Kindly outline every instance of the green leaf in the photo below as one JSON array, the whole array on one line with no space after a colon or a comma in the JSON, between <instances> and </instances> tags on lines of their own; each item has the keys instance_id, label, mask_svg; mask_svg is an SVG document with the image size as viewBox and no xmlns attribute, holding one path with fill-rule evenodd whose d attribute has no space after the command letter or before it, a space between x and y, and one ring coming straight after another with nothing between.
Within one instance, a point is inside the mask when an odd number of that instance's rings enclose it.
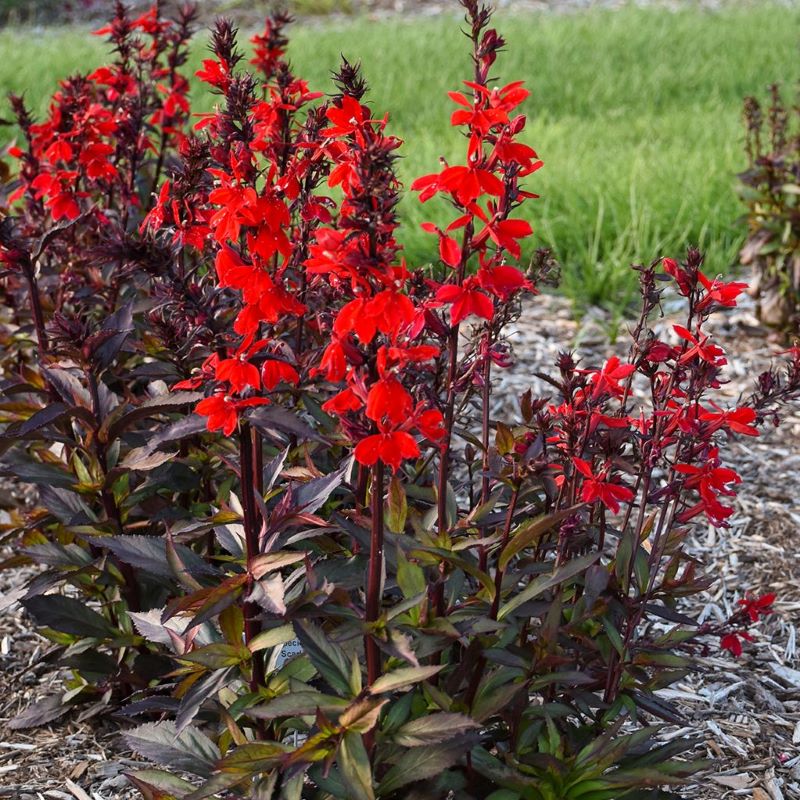
<instances>
[{"instance_id":1,"label":"green leaf","mask_svg":"<svg viewBox=\"0 0 800 800\"><path fill-rule=\"evenodd\" d=\"M336 760L343 780L349 790L351 800L375 800L370 761L361 734L354 731L349 731L344 734L339 747Z\"/></svg>"},{"instance_id":2,"label":"green leaf","mask_svg":"<svg viewBox=\"0 0 800 800\"><path fill-rule=\"evenodd\" d=\"M506 455L513 450L515 442L513 431L506 425L498 422L496 426L495 445L500 456Z\"/></svg>"},{"instance_id":3,"label":"green leaf","mask_svg":"<svg viewBox=\"0 0 800 800\"><path fill-rule=\"evenodd\" d=\"M583 572L600 558L600 553L594 552L574 559L557 569L554 573L541 575L529 583L527 587L511 598L508 603L501 607L498 614L498 620L501 620L521 605L533 599L549 589Z\"/></svg>"},{"instance_id":4,"label":"green leaf","mask_svg":"<svg viewBox=\"0 0 800 800\"><path fill-rule=\"evenodd\" d=\"M505 570L512 558L525 548L537 544L541 537L566 518L582 507L581 505L576 505L550 515L542 516L524 523L513 533L509 542L500 554L498 561L499 569Z\"/></svg>"},{"instance_id":5,"label":"green leaf","mask_svg":"<svg viewBox=\"0 0 800 800\"><path fill-rule=\"evenodd\" d=\"M443 712L412 720L398 729L392 737L394 742L405 747L417 747L444 742L480 727L478 723L464 714Z\"/></svg>"},{"instance_id":6,"label":"green leaf","mask_svg":"<svg viewBox=\"0 0 800 800\"><path fill-rule=\"evenodd\" d=\"M406 599L418 596L426 590L427 586L424 572L420 566L409 561L406 557L399 543L396 550L397 554L396 560L397 562L397 582Z\"/></svg>"},{"instance_id":7,"label":"green leaf","mask_svg":"<svg viewBox=\"0 0 800 800\"><path fill-rule=\"evenodd\" d=\"M180 660L198 664L211 669L221 669L236 665L249 659L251 654L250 650L243 645L233 645L226 643L215 643L197 648L179 657Z\"/></svg>"},{"instance_id":8,"label":"green leaf","mask_svg":"<svg viewBox=\"0 0 800 800\"><path fill-rule=\"evenodd\" d=\"M449 743L410 749L404 753L386 774L379 786L379 796L388 795L409 784L436 776L455 763L468 751L463 740L455 740Z\"/></svg>"},{"instance_id":9,"label":"green leaf","mask_svg":"<svg viewBox=\"0 0 800 800\"><path fill-rule=\"evenodd\" d=\"M257 743L249 743L238 747L228 754L219 764L219 768L224 772L242 774L251 774L270 770L279 764L282 756L289 748L282 744L275 742L259 742Z\"/></svg>"},{"instance_id":10,"label":"green leaf","mask_svg":"<svg viewBox=\"0 0 800 800\"><path fill-rule=\"evenodd\" d=\"M259 580L265 575L271 572L301 561L305 558L306 553L301 551L276 551L258 555L249 561L249 570L255 579Z\"/></svg>"},{"instance_id":11,"label":"green leaf","mask_svg":"<svg viewBox=\"0 0 800 800\"><path fill-rule=\"evenodd\" d=\"M401 534L405 530L408 508L407 500L404 488L401 481L397 476L393 476L389 483L387 497L385 507L385 521L389 530L397 534Z\"/></svg>"},{"instance_id":12,"label":"green leaf","mask_svg":"<svg viewBox=\"0 0 800 800\"><path fill-rule=\"evenodd\" d=\"M248 644L248 649L253 653L280 645L290 641L295 638L295 633L293 627L289 624L263 631L252 638Z\"/></svg>"},{"instance_id":13,"label":"green leaf","mask_svg":"<svg viewBox=\"0 0 800 800\"><path fill-rule=\"evenodd\" d=\"M170 773L159 770L137 770L136 772L124 773L126 778L141 792L144 800L183 800L194 791L195 787L186 781Z\"/></svg>"},{"instance_id":14,"label":"green leaf","mask_svg":"<svg viewBox=\"0 0 800 800\"><path fill-rule=\"evenodd\" d=\"M295 625L295 630L304 652L326 682L335 690L345 696L350 696L350 664L348 659L341 648L326 637L321 630L310 623L297 621Z\"/></svg>"},{"instance_id":15,"label":"green leaf","mask_svg":"<svg viewBox=\"0 0 800 800\"><path fill-rule=\"evenodd\" d=\"M380 676L368 689L371 695L394 691L412 686L428 679L442 670L444 665L426 666L401 668Z\"/></svg>"},{"instance_id":16,"label":"green leaf","mask_svg":"<svg viewBox=\"0 0 800 800\"><path fill-rule=\"evenodd\" d=\"M41 595L23 600L22 604L38 623L60 632L85 637L102 639L114 637L120 633L104 617L86 605L85 601L61 595Z\"/></svg>"},{"instance_id":17,"label":"green leaf","mask_svg":"<svg viewBox=\"0 0 800 800\"><path fill-rule=\"evenodd\" d=\"M175 412L182 407L202 400L204 396L202 392L177 391L149 399L138 406L126 412L122 410L108 417L101 428L100 433L101 439L110 442L116 439L136 422L151 416L163 413Z\"/></svg>"},{"instance_id":18,"label":"green leaf","mask_svg":"<svg viewBox=\"0 0 800 800\"><path fill-rule=\"evenodd\" d=\"M202 786L182 800L203 800L213 795L217 795L221 792L233 788L242 783L245 779L241 774L222 773L218 773L202 784Z\"/></svg>"},{"instance_id":19,"label":"green leaf","mask_svg":"<svg viewBox=\"0 0 800 800\"><path fill-rule=\"evenodd\" d=\"M353 701L342 713L339 718L338 723L343 729L361 734L366 733L374 728L377 723L380 712L389 699L378 699L371 697L361 697Z\"/></svg>"},{"instance_id":20,"label":"green leaf","mask_svg":"<svg viewBox=\"0 0 800 800\"><path fill-rule=\"evenodd\" d=\"M292 690L276 697L265 704L248 708L245 713L249 716L257 719L270 720L282 717L303 716L313 716L320 710L327 714L333 714L344 710L347 706L347 701L341 698L321 693L309 688L308 690Z\"/></svg>"},{"instance_id":21,"label":"green leaf","mask_svg":"<svg viewBox=\"0 0 800 800\"><path fill-rule=\"evenodd\" d=\"M175 725L171 722L149 723L122 734L127 745L135 752L156 763L203 777L209 777L216 763L220 758L220 752L214 743L198 730L189 728L178 734Z\"/></svg>"}]
</instances>

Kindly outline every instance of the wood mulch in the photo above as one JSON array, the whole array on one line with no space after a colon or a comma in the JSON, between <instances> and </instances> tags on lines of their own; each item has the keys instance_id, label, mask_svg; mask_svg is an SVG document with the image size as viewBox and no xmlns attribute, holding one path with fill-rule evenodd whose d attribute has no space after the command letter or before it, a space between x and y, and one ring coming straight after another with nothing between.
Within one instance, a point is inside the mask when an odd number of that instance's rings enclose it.
<instances>
[{"instance_id":1,"label":"wood mulch","mask_svg":"<svg viewBox=\"0 0 800 800\"><path fill-rule=\"evenodd\" d=\"M679 705L686 720L683 727L666 729L666 738L691 733L703 736L705 754L714 765L684 796L698 800L749 798L753 800L797 800L800 796L800 651L797 628L800 623L800 562L795 552L800 523L800 408L785 414L781 428L765 432L760 438L733 441L725 448L724 459L744 477L736 502L737 511L728 530L695 529L692 550L716 579L712 589L693 603L703 619L725 619L745 592L776 592L775 614L753 630L755 640L737 661L717 652L699 660L700 670L662 693ZM12 730L7 723L33 701L63 689L68 676L54 669L46 659L48 643L36 634L14 598L31 571L21 569L0 574L0 796L17 800L129 800L139 795L127 787L123 773L138 763L119 741L114 723L99 716L82 719L78 710L37 729ZM516 364L500 376L494 411L497 418L514 418L518 395L532 382L537 392L548 393L533 375L549 369L560 349L579 347L586 364L599 364L613 352L625 353L624 334L616 345L608 345L606 319L599 311L576 323L566 300L545 295L528 302L512 333ZM730 381L722 390L731 401L752 391L754 377L768 366L779 346L745 308L713 320L715 339L728 351ZM0 507L13 502L12 487L0 486ZM663 330L679 319L670 313L656 328Z\"/></svg>"}]
</instances>

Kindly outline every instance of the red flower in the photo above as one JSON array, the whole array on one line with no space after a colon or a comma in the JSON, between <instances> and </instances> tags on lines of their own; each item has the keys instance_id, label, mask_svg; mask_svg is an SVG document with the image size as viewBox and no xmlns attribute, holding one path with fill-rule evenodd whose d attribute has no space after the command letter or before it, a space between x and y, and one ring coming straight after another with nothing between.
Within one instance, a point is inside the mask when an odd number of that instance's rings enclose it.
<instances>
[{"instance_id":1,"label":"red flower","mask_svg":"<svg viewBox=\"0 0 800 800\"><path fill-rule=\"evenodd\" d=\"M609 468L607 467L598 475L593 474L591 466L588 461L578 458L573 458L573 462L576 468L585 478L582 487L582 501L590 503L599 501L614 513L618 513L620 506L620 502L630 502L634 497L634 492L629 488L617 483L610 482L608 478Z\"/></svg>"},{"instance_id":2,"label":"red flower","mask_svg":"<svg viewBox=\"0 0 800 800\"><path fill-rule=\"evenodd\" d=\"M693 286L693 282L687 270L681 267L674 259L668 258L662 258L662 264L666 273L675 279L678 285L679 291L683 296L687 296L691 293Z\"/></svg>"},{"instance_id":3,"label":"red flower","mask_svg":"<svg viewBox=\"0 0 800 800\"><path fill-rule=\"evenodd\" d=\"M300 377L296 369L290 364L284 361L272 359L268 359L263 365L261 371L261 377L265 388L269 391L273 390L281 381L293 385L298 385Z\"/></svg>"},{"instance_id":4,"label":"red flower","mask_svg":"<svg viewBox=\"0 0 800 800\"><path fill-rule=\"evenodd\" d=\"M709 411L704 411L699 414L699 420L708 423L712 432L724 427L733 432L750 436L759 436L759 430L751 424L758 418L754 408L746 407L725 411L712 402L711 404L716 410L715 412Z\"/></svg>"},{"instance_id":5,"label":"red flower","mask_svg":"<svg viewBox=\"0 0 800 800\"><path fill-rule=\"evenodd\" d=\"M635 370L635 366L631 364L623 364L616 355L607 360L601 369L589 373L589 382L594 387L592 396L595 400L605 393L617 397L623 396L624 388L620 382L629 377Z\"/></svg>"},{"instance_id":6,"label":"red flower","mask_svg":"<svg viewBox=\"0 0 800 800\"><path fill-rule=\"evenodd\" d=\"M508 219L497 221L489 220L482 211L477 215L486 222L485 227L475 237L473 241L477 245L483 244L488 237L499 247L508 251L513 257L518 259L521 254L521 248L517 240L533 235L533 229L527 221L516 219ZM474 206L479 211L481 210Z\"/></svg>"},{"instance_id":7,"label":"red flower","mask_svg":"<svg viewBox=\"0 0 800 800\"><path fill-rule=\"evenodd\" d=\"M533 291L533 285L518 268L510 266L500 265L493 267L482 267L477 274L478 281L481 286L501 300L505 302L516 292L522 290Z\"/></svg>"},{"instance_id":8,"label":"red flower","mask_svg":"<svg viewBox=\"0 0 800 800\"><path fill-rule=\"evenodd\" d=\"M734 470L719 466L718 449L710 450L707 462L701 467L688 464L676 464L674 468L676 472L688 476L684 481L684 487L697 490L700 496L700 502L684 511L679 517L679 521L685 522L703 511L712 523L721 525L733 512L733 508L721 504L718 499L719 494L730 496L735 494L730 485L741 482L741 478Z\"/></svg>"},{"instance_id":9,"label":"red flower","mask_svg":"<svg viewBox=\"0 0 800 800\"><path fill-rule=\"evenodd\" d=\"M485 168L457 165L447 167L442 172L421 177L414 181L411 187L412 191L420 191L420 201L425 202L437 193L442 192L451 194L459 204L466 207L485 193L499 197L503 195L503 182L495 175Z\"/></svg>"},{"instance_id":10,"label":"red flower","mask_svg":"<svg viewBox=\"0 0 800 800\"><path fill-rule=\"evenodd\" d=\"M439 251L441 260L447 265L455 268L459 265L462 257L461 247L455 239L445 234L442 230L432 223L426 222L421 225L422 229L430 233L436 233L439 237Z\"/></svg>"},{"instance_id":11,"label":"red flower","mask_svg":"<svg viewBox=\"0 0 800 800\"><path fill-rule=\"evenodd\" d=\"M680 359L680 363L685 363L695 358L705 361L715 366L723 366L728 362L724 357L724 350L716 345L708 343L709 336L702 336L699 340L685 328L679 325L673 325L673 328L678 335L692 346L686 349Z\"/></svg>"},{"instance_id":12,"label":"red flower","mask_svg":"<svg viewBox=\"0 0 800 800\"><path fill-rule=\"evenodd\" d=\"M725 283L714 279L713 281L706 277L702 272L698 272L698 277L700 281L707 290L707 294L698 302L696 307L699 312L714 304L726 307L735 307L737 304L737 299L740 294L748 288L748 284L743 282L735 282Z\"/></svg>"},{"instance_id":13,"label":"red flower","mask_svg":"<svg viewBox=\"0 0 800 800\"><path fill-rule=\"evenodd\" d=\"M721 637L720 644L721 648L729 651L735 657L742 656L743 648L740 638L752 642L754 638L745 631L736 631L725 635Z\"/></svg>"},{"instance_id":14,"label":"red flower","mask_svg":"<svg viewBox=\"0 0 800 800\"><path fill-rule=\"evenodd\" d=\"M395 376L390 374L379 380L371 387L367 396L366 409L367 417L377 422L381 421L386 418L393 423L399 424L408 420L413 410L413 402L411 396Z\"/></svg>"},{"instance_id":15,"label":"red flower","mask_svg":"<svg viewBox=\"0 0 800 800\"><path fill-rule=\"evenodd\" d=\"M404 459L419 457L419 448L414 438L408 433L404 431L393 431L391 432L383 432L366 437L356 445L354 453L357 460L362 464L368 466L374 465L379 459L396 471Z\"/></svg>"},{"instance_id":16,"label":"red flower","mask_svg":"<svg viewBox=\"0 0 800 800\"><path fill-rule=\"evenodd\" d=\"M348 412L358 411L364 404L352 388L348 387L331 398L322 405L323 411L341 416Z\"/></svg>"},{"instance_id":17,"label":"red flower","mask_svg":"<svg viewBox=\"0 0 800 800\"><path fill-rule=\"evenodd\" d=\"M252 342L252 337L247 337L237 349L233 356L219 361L216 370L216 380L227 381L234 392L241 393L249 387L256 389L260 388L260 378L258 368L247 360L267 345L267 341Z\"/></svg>"},{"instance_id":18,"label":"red flower","mask_svg":"<svg viewBox=\"0 0 800 800\"><path fill-rule=\"evenodd\" d=\"M198 414L208 417L207 424L207 430L212 431L221 430L225 436L230 436L236 428L238 423L238 414L244 408L261 405L270 403L267 398L251 398L243 400L235 400L226 394L218 393L199 402L195 409Z\"/></svg>"},{"instance_id":19,"label":"red flower","mask_svg":"<svg viewBox=\"0 0 800 800\"><path fill-rule=\"evenodd\" d=\"M195 72L196 77L224 93L230 85L231 78L229 65L223 60L205 59L202 63L202 69Z\"/></svg>"},{"instance_id":20,"label":"red flower","mask_svg":"<svg viewBox=\"0 0 800 800\"><path fill-rule=\"evenodd\" d=\"M341 107L331 106L326 112L326 116L333 125L322 132L326 137L337 137L350 135L360 128L369 118L369 110L348 94L341 98Z\"/></svg>"},{"instance_id":21,"label":"red flower","mask_svg":"<svg viewBox=\"0 0 800 800\"><path fill-rule=\"evenodd\" d=\"M438 302L451 303L451 324L456 325L472 314L490 321L494 315L494 306L492 299L478 289L478 280L471 277L465 280L461 286L454 284L447 284L440 287L435 295Z\"/></svg>"},{"instance_id":22,"label":"red flower","mask_svg":"<svg viewBox=\"0 0 800 800\"><path fill-rule=\"evenodd\" d=\"M445 431L443 425L443 414L437 409L429 409L419 414L415 419L415 424L420 433L428 439L432 441L437 441L445 435Z\"/></svg>"},{"instance_id":23,"label":"red flower","mask_svg":"<svg viewBox=\"0 0 800 800\"><path fill-rule=\"evenodd\" d=\"M755 598L745 598L738 601L739 605L742 606L742 610L749 618L751 622L757 622L762 616L766 616L772 613L772 606L776 598L775 593L769 593Z\"/></svg>"}]
</instances>

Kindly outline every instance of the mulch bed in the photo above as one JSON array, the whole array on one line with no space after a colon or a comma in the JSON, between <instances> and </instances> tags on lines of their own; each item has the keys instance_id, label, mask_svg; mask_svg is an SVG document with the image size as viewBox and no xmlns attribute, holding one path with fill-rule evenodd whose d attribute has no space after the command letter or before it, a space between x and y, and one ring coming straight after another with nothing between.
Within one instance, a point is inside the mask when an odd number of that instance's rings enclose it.
<instances>
[{"instance_id":1,"label":"mulch bed","mask_svg":"<svg viewBox=\"0 0 800 800\"><path fill-rule=\"evenodd\" d=\"M684 796L698 800L723 800L740 797L756 800L789 800L800 798L800 652L797 627L800 622L800 567L795 540L800 524L800 408L785 414L781 428L767 431L757 439L731 441L723 456L743 477L730 529L696 528L692 544L693 552L717 580L710 591L692 603L703 619L726 618L744 592L776 592L775 614L754 630L756 639L738 661L716 652L698 661L700 670L662 693L681 707L686 723L663 732L667 738L693 733L703 737L705 754L714 765ZM113 723L98 716L81 720L78 711L40 728L21 731L8 729L7 723L33 701L56 691L68 677L45 661L48 643L35 633L23 611L13 602L14 594L32 573L22 569L0 574L0 630L0 667L5 691L0 697L0 798L19 800L130 800L138 795L127 787L123 773L138 763L120 744ZM549 393L533 373L548 371L560 349L578 347L586 364L599 364L613 352L626 353L624 337L615 345L607 343L607 321L600 312L576 323L566 300L545 295L528 302L511 335L516 358L515 366L500 375L494 411L498 418L515 419L517 397L532 382L535 391ZM728 351L730 381L722 390L731 401L752 391L754 377L768 366L781 344L760 327L747 307L713 320L715 339ZM663 333L678 317L670 314L654 328ZM12 489L0 486L0 495L7 495Z\"/></svg>"}]
</instances>

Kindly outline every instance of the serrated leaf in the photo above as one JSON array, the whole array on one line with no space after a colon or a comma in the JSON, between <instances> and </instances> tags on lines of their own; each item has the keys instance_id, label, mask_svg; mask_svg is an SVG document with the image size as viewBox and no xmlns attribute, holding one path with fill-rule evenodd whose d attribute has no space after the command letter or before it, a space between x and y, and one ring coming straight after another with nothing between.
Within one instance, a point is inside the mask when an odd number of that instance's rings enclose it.
<instances>
[{"instance_id":1,"label":"serrated leaf","mask_svg":"<svg viewBox=\"0 0 800 800\"><path fill-rule=\"evenodd\" d=\"M162 445L201 434L207 430L207 419L202 416L193 414L164 425L149 435L146 447L151 450L155 450Z\"/></svg>"},{"instance_id":2,"label":"serrated leaf","mask_svg":"<svg viewBox=\"0 0 800 800\"><path fill-rule=\"evenodd\" d=\"M290 641L296 637L292 626L287 624L261 632L251 639L247 646L251 652L256 652L283 644Z\"/></svg>"},{"instance_id":3,"label":"serrated leaf","mask_svg":"<svg viewBox=\"0 0 800 800\"><path fill-rule=\"evenodd\" d=\"M370 761L361 734L354 732L346 732L343 737L338 750L336 759L341 776L349 791L349 797L353 800L375 800L372 778L372 771Z\"/></svg>"},{"instance_id":4,"label":"serrated leaf","mask_svg":"<svg viewBox=\"0 0 800 800\"><path fill-rule=\"evenodd\" d=\"M344 710L339 718L338 723L343 729L363 734L373 729L377 723L381 710L389 699L379 699L372 697L359 697Z\"/></svg>"},{"instance_id":5,"label":"serrated leaf","mask_svg":"<svg viewBox=\"0 0 800 800\"><path fill-rule=\"evenodd\" d=\"M581 505L576 505L558 512L525 522L513 533L509 542L500 554L498 561L499 569L505 570L512 558L527 547L537 544L541 537L559 523L582 507Z\"/></svg>"},{"instance_id":6,"label":"serrated leaf","mask_svg":"<svg viewBox=\"0 0 800 800\"><path fill-rule=\"evenodd\" d=\"M392 736L394 742L405 747L416 747L441 743L480 727L478 723L464 714L443 712L433 714L409 721L398 729Z\"/></svg>"},{"instance_id":7,"label":"serrated leaf","mask_svg":"<svg viewBox=\"0 0 800 800\"><path fill-rule=\"evenodd\" d=\"M326 440L296 414L279 406L261 406L249 414L248 420L257 430L271 438L287 441L285 434L296 437L299 441L315 441L322 442Z\"/></svg>"},{"instance_id":8,"label":"serrated leaf","mask_svg":"<svg viewBox=\"0 0 800 800\"><path fill-rule=\"evenodd\" d=\"M70 711L71 706L64 702L63 695L59 694L45 697L29 705L19 714L14 717L7 723L7 727L13 730L20 730L37 727L54 721Z\"/></svg>"},{"instance_id":9,"label":"serrated leaf","mask_svg":"<svg viewBox=\"0 0 800 800\"><path fill-rule=\"evenodd\" d=\"M63 418L69 413L69 407L63 403L53 403L39 410L26 420L14 428L7 431L5 435L15 438L22 438Z\"/></svg>"},{"instance_id":10,"label":"serrated leaf","mask_svg":"<svg viewBox=\"0 0 800 800\"><path fill-rule=\"evenodd\" d=\"M293 495L293 501L297 508L305 513L314 513L327 501L330 496L342 483L347 469L347 464L327 476L313 479L294 490Z\"/></svg>"},{"instance_id":11,"label":"serrated leaf","mask_svg":"<svg viewBox=\"0 0 800 800\"><path fill-rule=\"evenodd\" d=\"M273 573L253 583L246 601L255 603L269 613L281 617L286 613L284 581L280 573Z\"/></svg>"},{"instance_id":12,"label":"serrated leaf","mask_svg":"<svg viewBox=\"0 0 800 800\"><path fill-rule=\"evenodd\" d=\"M401 668L385 674L378 678L369 688L369 692L374 695L410 687L434 676L444 668L441 664L433 666L426 666Z\"/></svg>"},{"instance_id":13,"label":"serrated leaf","mask_svg":"<svg viewBox=\"0 0 800 800\"><path fill-rule=\"evenodd\" d=\"M251 652L243 645L234 645L227 643L216 642L193 650L180 656L180 660L200 665L212 669L221 669L236 665L249 658Z\"/></svg>"},{"instance_id":14,"label":"serrated leaf","mask_svg":"<svg viewBox=\"0 0 800 800\"><path fill-rule=\"evenodd\" d=\"M260 554L251 559L249 563L249 571L254 579L258 580L268 573L303 560L306 555L304 552L292 551L287 550Z\"/></svg>"},{"instance_id":15,"label":"serrated leaf","mask_svg":"<svg viewBox=\"0 0 800 800\"><path fill-rule=\"evenodd\" d=\"M122 536L89 537L88 541L92 544L109 550L121 561L143 571L147 574L155 577L173 579L175 575L167 557L167 547L165 538L129 534ZM176 545L175 549L185 569L192 575L214 574L213 568L194 552L183 545Z\"/></svg>"},{"instance_id":16,"label":"serrated leaf","mask_svg":"<svg viewBox=\"0 0 800 800\"><path fill-rule=\"evenodd\" d=\"M552 573L539 576L532 581L521 591L510 599L505 605L500 608L497 620L501 620L517 608L525 603L530 601L549 589L583 572L600 558L600 553L596 552L584 555L570 561L558 568Z\"/></svg>"},{"instance_id":17,"label":"serrated leaf","mask_svg":"<svg viewBox=\"0 0 800 800\"><path fill-rule=\"evenodd\" d=\"M219 773L214 775L211 779L203 783L201 787L185 797L183 800L203 800L226 790L234 788L245 780L241 774Z\"/></svg>"},{"instance_id":18,"label":"serrated leaf","mask_svg":"<svg viewBox=\"0 0 800 800\"><path fill-rule=\"evenodd\" d=\"M134 449L129 452L117 467L124 470L147 471L154 469L175 458L176 453L170 453L155 451L149 446L144 446Z\"/></svg>"},{"instance_id":19,"label":"serrated leaf","mask_svg":"<svg viewBox=\"0 0 800 800\"><path fill-rule=\"evenodd\" d=\"M406 495L403 485L399 478L395 475L391 479L388 486L387 496L385 506L385 521L387 526L390 531L397 534L401 534L405 529L408 507Z\"/></svg>"},{"instance_id":20,"label":"serrated leaf","mask_svg":"<svg viewBox=\"0 0 800 800\"><path fill-rule=\"evenodd\" d=\"M349 696L350 692L349 679L350 667L349 660L339 646L328 639L320 629L310 623L297 621L295 625L295 631L304 651L325 681L334 689L344 696Z\"/></svg>"},{"instance_id":21,"label":"serrated leaf","mask_svg":"<svg viewBox=\"0 0 800 800\"><path fill-rule=\"evenodd\" d=\"M178 734L173 722L166 722L148 723L122 735L127 744L133 751L158 764L203 777L209 777L221 755L216 745L198 729L189 728Z\"/></svg>"},{"instance_id":22,"label":"serrated leaf","mask_svg":"<svg viewBox=\"0 0 800 800\"><path fill-rule=\"evenodd\" d=\"M128 336L133 330L133 301L122 306L104 320L101 329L107 336L103 337L102 343L94 349L93 356L97 364L102 368L106 368L111 364L119 352Z\"/></svg>"},{"instance_id":23,"label":"serrated leaf","mask_svg":"<svg viewBox=\"0 0 800 800\"><path fill-rule=\"evenodd\" d=\"M202 400L204 396L202 392L185 392L179 391L149 399L140 405L121 414L115 419L109 419L107 430L105 424L101 430L101 434L105 431L108 442L116 439L136 422L145 418L162 413L174 412L185 406Z\"/></svg>"},{"instance_id":24,"label":"serrated leaf","mask_svg":"<svg viewBox=\"0 0 800 800\"><path fill-rule=\"evenodd\" d=\"M427 747L410 749L404 753L385 775L379 786L379 796L388 795L411 783L427 779L438 775L458 761L468 750L462 738L446 744L432 745Z\"/></svg>"},{"instance_id":25,"label":"serrated leaf","mask_svg":"<svg viewBox=\"0 0 800 800\"><path fill-rule=\"evenodd\" d=\"M214 698L219 690L228 682L233 670L229 669L219 669L194 683L182 698L175 720L175 728L179 736L194 718L205 701Z\"/></svg>"},{"instance_id":26,"label":"serrated leaf","mask_svg":"<svg viewBox=\"0 0 800 800\"><path fill-rule=\"evenodd\" d=\"M301 716L313 716L320 710L327 714L339 713L347 707L347 700L312 690L309 686L309 690L301 690L295 689L285 694L279 695L263 705L249 707L245 713L249 716L257 719L270 720L282 717Z\"/></svg>"},{"instance_id":27,"label":"serrated leaf","mask_svg":"<svg viewBox=\"0 0 800 800\"><path fill-rule=\"evenodd\" d=\"M23 600L21 603L36 620L40 624L60 632L85 637L103 639L115 636L119 633L103 616L86 605L84 601L62 595L41 595Z\"/></svg>"},{"instance_id":28,"label":"serrated leaf","mask_svg":"<svg viewBox=\"0 0 800 800\"><path fill-rule=\"evenodd\" d=\"M261 742L259 743L250 743L238 747L229 753L225 757L219 764L219 768L224 772L241 773L248 774L266 771L280 764L281 758L288 748L278 742Z\"/></svg>"},{"instance_id":29,"label":"serrated leaf","mask_svg":"<svg viewBox=\"0 0 800 800\"><path fill-rule=\"evenodd\" d=\"M137 770L136 772L124 773L126 778L141 792L144 800L184 800L195 788L192 784L172 774L159 770Z\"/></svg>"}]
</instances>

